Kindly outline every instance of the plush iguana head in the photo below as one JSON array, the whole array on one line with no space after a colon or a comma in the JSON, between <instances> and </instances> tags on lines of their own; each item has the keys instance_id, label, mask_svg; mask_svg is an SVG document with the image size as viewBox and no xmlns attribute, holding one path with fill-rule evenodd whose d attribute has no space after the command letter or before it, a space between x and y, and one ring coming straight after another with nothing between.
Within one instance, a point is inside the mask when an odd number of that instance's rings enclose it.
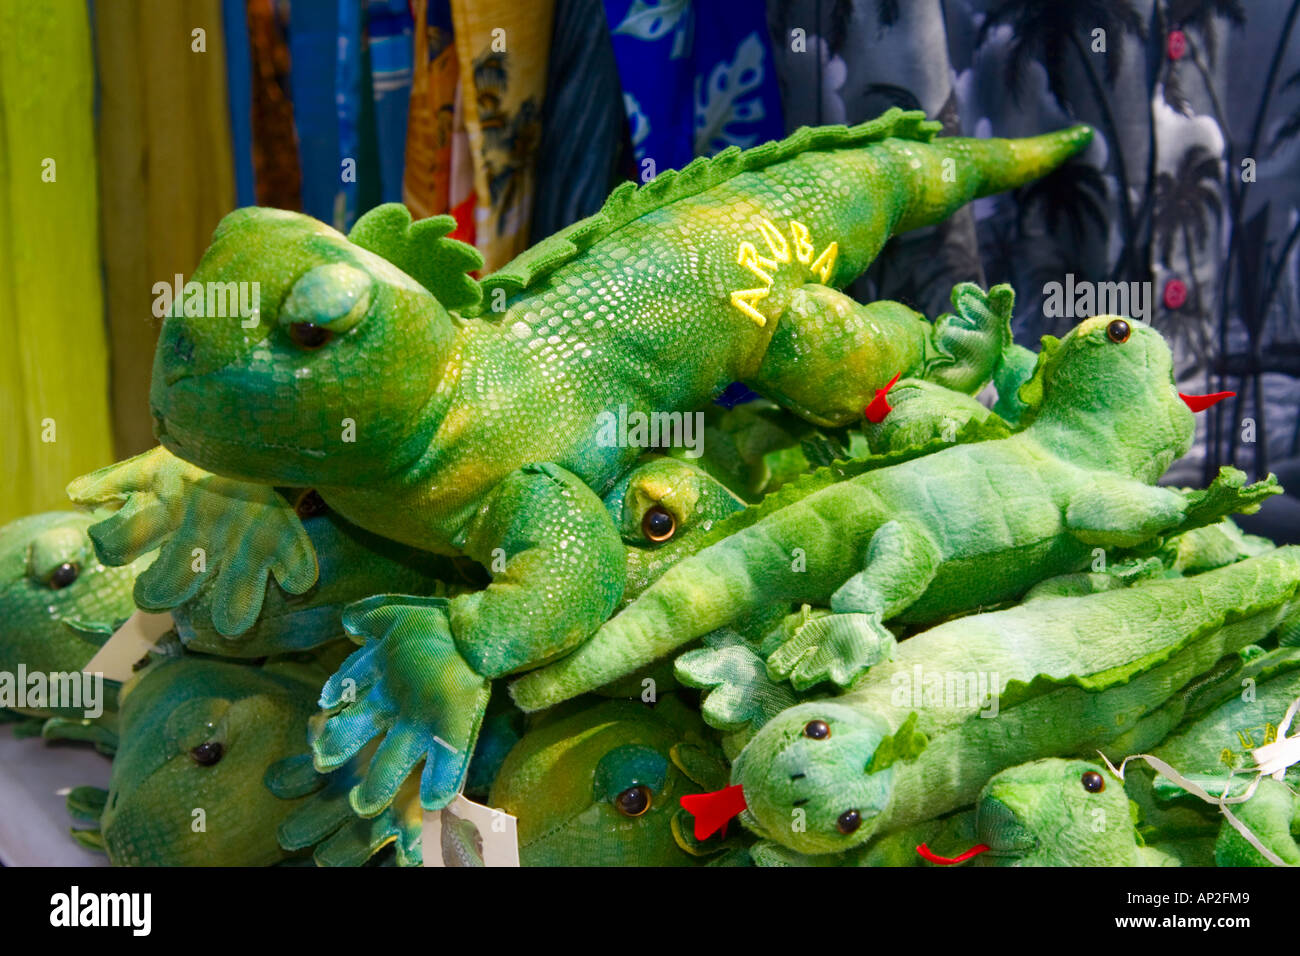
<instances>
[{"instance_id":1,"label":"plush iguana head","mask_svg":"<svg viewBox=\"0 0 1300 956\"><path fill-rule=\"evenodd\" d=\"M1124 784L1101 765L1079 760L1044 759L1003 770L988 781L977 802L976 821L977 839L988 848L979 858L985 865L1038 866L1139 866L1137 837Z\"/></svg>"},{"instance_id":2,"label":"plush iguana head","mask_svg":"<svg viewBox=\"0 0 1300 956\"><path fill-rule=\"evenodd\" d=\"M151 402L158 439L173 453L220 475L265 483L307 486L362 483L402 468L427 448L437 417L425 413L449 362L456 331L447 311L479 300L478 286L464 273L482 263L473 248L444 238L453 223L448 216L412 222L401 204L390 204L361 217L349 238L303 214L264 208L244 208L228 214L217 227L212 242L163 325L154 360ZM241 302L249 305L249 316L239 316Z\"/></svg>"},{"instance_id":3,"label":"plush iguana head","mask_svg":"<svg viewBox=\"0 0 1300 956\"><path fill-rule=\"evenodd\" d=\"M100 822L105 849L114 865L271 865L288 855L277 845L276 827L302 801L277 799L262 781L271 764L302 750L320 686L292 667L258 666L186 655L161 661L140 674L123 690L121 712L121 741L113 765L108 798Z\"/></svg>"},{"instance_id":4,"label":"plush iguana head","mask_svg":"<svg viewBox=\"0 0 1300 956\"><path fill-rule=\"evenodd\" d=\"M676 561L700 548L700 536L720 520L744 507L744 503L716 479L694 465L669 457L648 456L632 468L606 496L604 501L627 548L627 580L623 600L628 603Z\"/></svg>"},{"instance_id":5,"label":"plush iguana head","mask_svg":"<svg viewBox=\"0 0 1300 956\"><path fill-rule=\"evenodd\" d=\"M1211 396L1181 396L1174 382L1172 354L1161 336L1148 326L1131 318L1103 315L1081 322L1061 341L1045 336L1037 367L1031 379L1020 389L1020 398L1030 406L1034 430L1048 446L1063 446L1073 460L1122 472L1152 483L1191 447L1195 429L1192 411L1203 409L1228 393Z\"/></svg>"},{"instance_id":6,"label":"plush iguana head","mask_svg":"<svg viewBox=\"0 0 1300 956\"><path fill-rule=\"evenodd\" d=\"M469 583L461 577L462 562L389 541L354 526L332 512L319 496L309 491L298 495L296 508L317 554L319 573L316 583L302 595L289 594L268 576L262 608L252 628L232 638L219 633L212 620L213 601L220 600L214 579L206 579L195 596L173 609L178 636L189 650L232 657L250 658L310 649L344 636L341 616L347 604L378 593L425 595L445 592L445 584Z\"/></svg>"},{"instance_id":7,"label":"plush iguana head","mask_svg":"<svg viewBox=\"0 0 1300 956\"><path fill-rule=\"evenodd\" d=\"M98 519L88 513L50 512L21 518L0 528L0 672L14 674L21 663L28 673L77 672L87 664L114 629L134 611L132 591L135 578L152 561L152 553L126 566L106 567L99 562L86 529ZM65 708L25 709L32 716L81 716L81 711Z\"/></svg>"},{"instance_id":8,"label":"plush iguana head","mask_svg":"<svg viewBox=\"0 0 1300 956\"><path fill-rule=\"evenodd\" d=\"M699 750L706 730L699 717L671 697L663 697L653 708L639 701L609 700L561 714L525 734L508 755L491 789L490 804L517 817L521 864L526 866L621 865L661 866L692 865L702 860L672 823L681 813L678 798L702 788L682 769L693 765L683 758L682 747Z\"/></svg>"},{"instance_id":9,"label":"plush iguana head","mask_svg":"<svg viewBox=\"0 0 1300 956\"><path fill-rule=\"evenodd\" d=\"M733 762L732 780L743 789L745 808L741 821L761 835L805 854L839 853L866 842L874 833L874 821L891 800L894 774L886 753L893 754L900 735L891 735L884 720L829 701L807 703L786 709L763 726Z\"/></svg>"}]
</instances>

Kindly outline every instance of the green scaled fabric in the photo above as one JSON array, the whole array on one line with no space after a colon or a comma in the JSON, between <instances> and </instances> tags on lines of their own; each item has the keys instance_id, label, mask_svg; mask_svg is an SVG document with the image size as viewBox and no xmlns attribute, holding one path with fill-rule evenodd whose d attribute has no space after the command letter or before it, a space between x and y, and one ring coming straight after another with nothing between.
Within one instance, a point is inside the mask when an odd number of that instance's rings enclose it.
<instances>
[{"instance_id":1,"label":"green scaled fabric","mask_svg":"<svg viewBox=\"0 0 1300 956\"><path fill-rule=\"evenodd\" d=\"M113 865L216 866L263 866L278 863L290 856L277 842L277 827L303 799L281 800L263 783L269 767L303 748L319 685L327 671L319 666L276 661L262 666L187 655L154 663L124 688L121 709L121 744L113 763L109 794L98 824L104 847Z\"/></svg>"}]
</instances>

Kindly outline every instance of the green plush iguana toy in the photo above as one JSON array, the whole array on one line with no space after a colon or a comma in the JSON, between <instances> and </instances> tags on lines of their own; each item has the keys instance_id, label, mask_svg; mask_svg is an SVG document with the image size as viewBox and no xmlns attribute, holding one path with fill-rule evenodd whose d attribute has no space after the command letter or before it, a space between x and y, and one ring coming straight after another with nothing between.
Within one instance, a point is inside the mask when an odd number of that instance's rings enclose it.
<instances>
[{"instance_id":1,"label":"green plush iguana toy","mask_svg":"<svg viewBox=\"0 0 1300 956\"><path fill-rule=\"evenodd\" d=\"M1126 785L1143 810L1140 831L1147 842L1161 843L1200 834L1213 843L1214 860L1221 866L1262 866L1279 862L1300 866L1300 803L1293 788L1300 779L1300 770L1293 764L1282 769L1282 779L1260 778L1255 750L1278 742L1289 707L1300 697L1300 647L1282 646L1266 653L1255 648L1242 667L1225 673L1215 683L1199 689L1191 703L1197 710L1149 753L1212 797L1225 793L1230 797L1250 796L1244 802L1228 804L1229 810L1274 857L1270 859L1223 816L1218 808L1191 794L1176 780L1152 773L1142 762L1130 761L1125 776ZM1296 614L1278 636L1284 645L1300 643L1300 614ZM1127 754L1110 754L1116 761Z\"/></svg>"},{"instance_id":2,"label":"green plush iguana toy","mask_svg":"<svg viewBox=\"0 0 1300 956\"><path fill-rule=\"evenodd\" d=\"M1189 404L1203 404L1175 389L1171 353L1158 333L1135 320L1103 315L1083 322L1059 343L1047 337L1035 374L1019 391L1034 409L1031 423L1008 438L958 444L893 466L868 470L789 501L794 485L718 526L722 539L672 567L569 657L515 680L511 693L524 710L539 709L610 681L778 600L828 606L837 613L800 629L766 658L769 672L803 690L829 679L846 687L894 642L884 620L916 624L1018 597L1040 580L1086 567L1098 549L1127 547L1213 521L1234 510L1253 510L1262 499L1279 491L1274 478L1242 490L1240 472L1225 471L1209 491L1184 493L1153 484L1191 444L1194 426Z\"/></svg>"},{"instance_id":3,"label":"green plush iguana toy","mask_svg":"<svg viewBox=\"0 0 1300 956\"><path fill-rule=\"evenodd\" d=\"M111 750L114 744L116 682L104 684L104 700L54 701L53 694L76 686L79 698L83 682L53 675L79 675L113 631L133 613L132 590L136 577L148 566L154 555L146 554L121 567L105 567L97 558L86 529L102 517L76 512L51 512L21 518L0 528L0 672L9 676L9 686L0 685L0 707L29 719L20 721L21 732L90 740L102 749ZM28 675L39 675L40 683L29 682Z\"/></svg>"},{"instance_id":4,"label":"green plush iguana toy","mask_svg":"<svg viewBox=\"0 0 1300 956\"><path fill-rule=\"evenodd\" d=\"M1007 769L994 776L981 791L976 810L976 846L956 859L977 857L978 865L1007 866L1178 866L1178 860L1158 849L1144 845L1135 828L1132 808L1121 781L1099 762L1050 758Z\"/></svg>"},{"instance_id":5,"label":"green plush iguana toy","mask_svg":"<svg viewBox=\"0 0 1300 956\"><path fill-rule=\"evenodd\" d=\"M624 551L600 499L640 453L610 427L625 416L691 411L739 379L814 422L851 423L892 375L921 375L973 392L994 372L1008 343L1001 326L980 329L957 318L933 326L898 303L858 304L836 290L863 272L892 234L940 220L968 201L1039 177L1086 146L1092 134L1085 126L1019 141L934 138L939 124L896 110L861 126L805 129L782 141L701 160L641 187L620 186L597 215L565 229L478 284L465 274L480 264L472 249L447 239L450 216L412 223L402 206L382 206L363 217L347 237L303 215L268 209L240 210L224 218L192 279L199 291L258 282L260 310L245 318L207 316L203 295L188 296L165 322L156 351L151 403L161 450L74 482L74 500L122 504L119 515L97 528L96 546L115 561L161 544L160 561L136 593L142 606L170 607L190 594L196 574L224 577L217 628L234 634L252 624L268 572L294 594L310 586L316 569L302 525L269 492L274 484L312 487L349 522L394 540L479 561L494 577L485 591L381 614L382 648L352 662L346 673L368 688L389 674L383 694L353 702L334 736L349 756L376 734L390 734L383 761L408 770L426 756L423 799L431 809L450 801L465 771L484 680L537 665L578 647L614 609L623 592ZM194 571L194 549L206 550L204 571ZM345 703L331 692L322 701L331 710Z\"/></svg>"},{"instance_id":6,"label":"green plush iguana toy","mask_svg":"<svg viewBox=\"0 0 1300 956\"><path fill-rule=\"evenodd\" d=\"M683 794L712 789L726 780L727 770L698 714L669 694L652 704L625 700L585 701L546 716L511 749L492 787L488 804L517 817L522 866L684 866L707 862L723 845L701 846L692 836L678 801Z\"/></svg>"},{"instance_id":7,"label":"green plush iguana toy","mask_svg":"<svg viewBox=\"0 0 1300 956\"><path fill-rule=\"evenodd\" d=\"M1281 549L1195 576L1152 581L1081 597L1043 597L1009 609L957 618L900 642L892 659L875 664L845 695L790 706L765 721L733 762L731 787L691 800L701 839L739 811L744 824L775 844L804 855L843 854L878 836L971 804L992 775L1021 762L1066 754L1085 754L1116 740L1223 659L1279 630L1288 633L1299 623L1300 548Z\"/></svg>"},{"instance_id":8,"label":"green plush iguana toy","mask_svg":"<svg viewBox=\"0 0 1300 956\"><path fill-rule=\"evenodd\" d=\"M114 865L264 866L279 863L292 856L277 844L276 827L301 801L280 800L264 783L264 776L276 761L303 748L318 688L329 669L318 664L279 660L263 666L186 654L156 662L123 687L121 707L121 744L114 760L109 791L80 787L68 797L73 816L94 826L72 832L85 845L104 849Z\"/></svg>"}]
</instances>

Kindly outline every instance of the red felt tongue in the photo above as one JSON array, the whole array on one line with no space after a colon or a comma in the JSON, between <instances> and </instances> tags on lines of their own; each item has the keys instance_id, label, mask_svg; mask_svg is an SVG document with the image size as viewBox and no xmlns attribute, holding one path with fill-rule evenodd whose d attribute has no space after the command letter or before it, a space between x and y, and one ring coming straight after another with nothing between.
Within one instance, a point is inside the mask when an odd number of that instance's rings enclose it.
<instances>
[{"instance_id":1,"label":"red felt tongue","mask_svg":"<svg viewBox=\"0 0 1300 956\"><path fill-rule=\"evenodd\" d=\"M931 851L926 844L922 844L915 848L919 855L930 862L941 865L951 865L964 862L991 849L988 845L978 844L956 857L948 858L940 856Z\"/></svg>"},{"instance_id":2,"label":"red felt tongue","mask_svg":"<svg viewBox=\"0 0 1300 956\"><path fill-rule=\"evenodd\" d=\"M697 840L704 840L723 827L747 806L741 784L729 786L715 792L681 796L680 803L684 809L695 817L694 834Z\"/></svg>"},{"instance_id":3,"label":"red felt tongue","mask_svg":"<svg viewBox=\"0 0 1300 956\"><path fill-rule=\"evenodd\" d=\"M874 424L880 424L892 409L887 400L887 394L900 378L901 372L894 376L884 388L877 390L874 398L864 410L864 414L868 421Z\"/></svg>"},{"instance_id":4,"label":"red felt tongue","mask_svg":"<svg viewBox=\"0 0 1300 956\"><path fill-rule=\"evenodd\" d=\"M1231 391L1224 391L1205 395L1191 395L1179 392L1179 396L1193 413L1197 413L1206 409L1226 398L1235 397L1236 393Z\"/></svg>"}]
</instances>

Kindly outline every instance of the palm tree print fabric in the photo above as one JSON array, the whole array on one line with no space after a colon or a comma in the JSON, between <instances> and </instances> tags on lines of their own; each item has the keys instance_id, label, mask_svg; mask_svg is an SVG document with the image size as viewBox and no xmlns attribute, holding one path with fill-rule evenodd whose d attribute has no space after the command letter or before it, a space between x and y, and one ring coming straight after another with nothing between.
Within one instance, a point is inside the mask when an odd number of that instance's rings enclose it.
<instances>
[{"instance_id":1,"label":"palm tree print fabric","mask_svg":"<svg viewBox=\"0 0 1300 956\"><path fill-rule=\"evenodd\" d=\"M1300 492L1300 217L1300 0L769 0L767 12L787 131L804 124L864 121L892 105L923 109L953 135L1022 136L1085 121L1098 131L1090 151L1054 174L1013 194L976 202L971 213L924 233L899 238L855 289L855 295L902 299L933 316L941 311L955 281L1012 282L1017 292L1016 336L1028 345L1043 333L1060 334L1087 312L1126 310L1158 327L1174 345L1180 387L1195 392L1234 390L1238 396L1202 418L1197 446L1168 477L1173 483L1198 484L1226 463L1260 476L1273 470L1288 487ZM1289 494L1267 509L1267 533L1300 541L1300 499Z\"/></svg>"}]
</instances>

